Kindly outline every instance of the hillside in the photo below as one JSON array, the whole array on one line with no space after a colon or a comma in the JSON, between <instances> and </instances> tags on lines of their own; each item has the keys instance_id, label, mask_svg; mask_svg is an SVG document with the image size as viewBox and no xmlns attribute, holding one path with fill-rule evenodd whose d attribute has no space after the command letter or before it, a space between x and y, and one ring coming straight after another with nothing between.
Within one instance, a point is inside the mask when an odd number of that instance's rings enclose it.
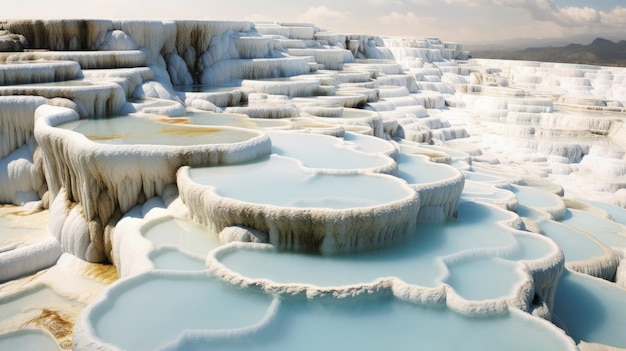
<instances>
[{"instance_id":1,"label":"hillside","mask_svg":"<svg viewBox=\"0 0 626 351\"><path fill-rule=\"evenodd\" d=\"M601 38L597 38L588 45L572 44L562 47L534 47L521 50L476 50L471 52L472 58L482 58L505 59L570 63L600 65L609 66L622 66L626 67L626 40L615 42Z\"/></svg>"}]
</instances>

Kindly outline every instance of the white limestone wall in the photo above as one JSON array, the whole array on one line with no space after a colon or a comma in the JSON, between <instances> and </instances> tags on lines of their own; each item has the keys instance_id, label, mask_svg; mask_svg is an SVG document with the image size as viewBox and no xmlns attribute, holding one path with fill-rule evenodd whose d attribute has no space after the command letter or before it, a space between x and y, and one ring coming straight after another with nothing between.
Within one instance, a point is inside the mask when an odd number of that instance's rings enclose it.
<instances>
[{"instance_id":1,"label":"white limestone wall","mask_svg":"<svg viewBox=\"0 0 626 351\"><path fill-rule=\"evenodd\" d=\"M310 57L305 56L303 57L294 57L271 59L235 59L221 60L203 70L200 79L201 84L215 85L226 81L230 79L260 79L286 77L310 73L310 63L314 60Z\"/></svg>"},{"instance_id":2,"label":"white limestone wall","mask_svg":"<svg viewBox=\"0 0 626 351\"><path fill-rule=\"evenodd\" d=\"M463 174L459 171L458 176L438 182L434 182L411 185L419 192L421 203L418 217L418 221L423 222L437 222L441 223L450 218L455 218L458 210L459 199L463 190L465 181Z\"/></svg>"},{"instance_id":3,"label":"white limestone wall","mask_svg":"<svg viewBox=\"0 0 626 351\"><path fill-rule=\"evenodd\" d=\"M82 116L93 116L100 117L117 113L119 112L126 100L126 95L124 89L118 84L110 81L90 82L79 82L52 84L39 84L15 86L0 86L0 95L8 96L11 95L31 95L42 96L50 99L61 97L73 100Z\"/></svg>"},{"instance_id":4,"label":"white limestone wall","mask_svg":"<svg viewBox=\"0 0 626 351\"><path fill-rule=\"evenodd\" d=\"M107 32L114 29L113 22L109 20L73 20L51 19L49 20L8 20L0 22L0 29L5 29L25 36L29 43L29 48L34 49L65 50L95 50L103 43Z\"/></svg>"},{"instance_id":5,"label":"white limestone wall","mask_svg":"<svg viewBox=\"0 0 626 351\"><path fill-rule=\"evenodd\" d=\"M83 69L102 68L128 68L145 65L146 61L146 55L143 51L137 50L126 50L122 51L36 51L12 53L6 57L6 60L17 61L51 60L60 61L73 61L78 63ZM71 71L65 75L70 76ZM79 73L76 78L80 78Z\"/></svg>"},{"instance_id":6,"label":"white limestone wall","mask_svg":"<svg viewBox=\"0 0 626 351\"><path fill-rule=\"evenodd\" d=\"M45 103L47 99L33 96L12 96L4 97L0 96L0 203L10 203L18 205L22 205L27 202L39 200L46 189L41 164L36 159L37 145L33 137L34 122L33 115L36 108Z\"/></svg>"},{"instance_id":7,"label":"white limestone wall","mask_svg":"<svg viewBox=\"0 0 626 351\"><path fill-rule=\"evenodd\" d=\"M13 55L0 52L0 86L5 85L10 85L59 81L74 79L81 77L81 70L79 64L75 62L39 62L35 61L23 62L21 53Z\"/></svg>"},{"instance_id":8,"label":"white limestone wall","mask_svg":"<svg viewBox=\"0 0 626 351\"><path fill-rule=\"evenodd\" d=\"M415 230L417 215L420 205L419 194L408 187L406 197L388 204L359 208L336 210L321 208L309 208L287 207L248 203L220 196L211 186L202 185L194 181L190 174L190 167L184 167L178 173L177 182L181 199L186 204L192 218L212 231L218 233L228 226L239 225L248 227L268 234L270 243L280 249L309 252L316 251L326 254L344 253L383 247L403 239Z\"/></svg>"},{"instance_id":9,"label":"white limestone wall","mask_svg":"<svg viewBox=\"0 0 626 351\"><path fill-rule=\"evenodd\" d=\"M61 107L45 105L36 110L35 136L42 150L46 181L50 190L51 210L57 211L59 223L51 225L52 234L59 238L65 250L83 259L94 262L105 260L110 255L110 242L104 236L108 226L114 226L120 216L152 196L162 195L167 185L174 183L177 169L184 165L207 165L248 161L269 153L271 149L269 137L262 133L246 142L231 144L212 144L188 146L124 145L104 145L89 140L81 134L53 127L63 123L78 120L78 114L73 110Z\"/></svg>"},{"instance_id":10,"label":"white limestone wall","mask_svg":"<svg viewBox=\"0 0 626 351\"><path fill-rule=\"evenodd\" d=\"M36 108L45 103L47 99L42 97L34 96L0 96L0 159L4 158L10 153L28 142L29 138L33 135L34 123L33 116Z\"/></svg>"}]
</instances>

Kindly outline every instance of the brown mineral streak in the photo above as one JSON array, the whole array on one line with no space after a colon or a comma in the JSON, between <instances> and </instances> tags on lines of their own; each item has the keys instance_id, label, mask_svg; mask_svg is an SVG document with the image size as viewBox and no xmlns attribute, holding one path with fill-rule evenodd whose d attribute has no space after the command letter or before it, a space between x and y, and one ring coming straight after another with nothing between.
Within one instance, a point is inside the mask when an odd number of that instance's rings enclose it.
<instances>
[{"instance_id":1,"label":"brown mineral streak","mask_svg":"<svg viewBox=\"0 0 626 351\"><path fill-rule=\"evenodd\" d=\"M94 141L103 141L110 140L121 139L125 137L127 135L123 134L114 134L110 135L86 135L87 138Z\"/></svg>"},{"instance_id":2,"label":"brown mineral streak","mask_svg":"<svg viewBox=\"0 0 626 351\"><path fill-rule=\"evenodd\" d=\"M60 348L66 350L72 350L72 340L71 342L72 333L75 322L75 316L62 316L59 312L47 309L42 309L41 313L26 323L25 323L24 327L33 326L43 329L49 332L55 339Z\"/></svg>"},{"instance_id":3,"label":"brown mineral streak","mask_svg":"<svg viewBox=\"0 0 626 351\"><path fill-rule=\"evenodd\" d=\"M222 130L218 128L207 128L203 127L201 128L168 128L161 131L161 134L165 135L184 136L197 136L209 133L217 133Z\"/></svg>"}]
</instances>

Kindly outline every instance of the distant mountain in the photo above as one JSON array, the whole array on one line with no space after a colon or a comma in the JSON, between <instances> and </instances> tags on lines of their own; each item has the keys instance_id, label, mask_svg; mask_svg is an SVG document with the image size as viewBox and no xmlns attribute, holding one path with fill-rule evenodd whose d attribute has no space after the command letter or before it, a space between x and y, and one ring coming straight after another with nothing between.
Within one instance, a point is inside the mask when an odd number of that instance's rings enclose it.
<instances>
[{"instance_id":1,"label":"distant mountain","mask_svg":"<svg viewBox=\"0 0 626 351\"><path fill-rule=\"evenodd\" d=\"M484 58L539 61L598 65L611 66L621 66L626 67L626 40L617 41L617 42L601 38L597 38L587 45L577 44L572 44L562 47L532 47L521 50L508 50L504 49L484 50L472 50L470 55L474 58Z\"/></svg>"},{"instance_id":2,"label":"distant mountain","mask_svg":"<svg viewBox=\"0 0 626 351\"><path fill-rule=\"evenodd\" d=\"M626 38L624 32L604 32L602 33L587 33L562 37L532 38L514 38L505 40L493 41L463 41L464 48L471 51L478 50L520 50L531 47L562 47L572 43L584 45L589 45L595 38L602 38L614 41L618 41Z\"/></svg>"}]
</instances>

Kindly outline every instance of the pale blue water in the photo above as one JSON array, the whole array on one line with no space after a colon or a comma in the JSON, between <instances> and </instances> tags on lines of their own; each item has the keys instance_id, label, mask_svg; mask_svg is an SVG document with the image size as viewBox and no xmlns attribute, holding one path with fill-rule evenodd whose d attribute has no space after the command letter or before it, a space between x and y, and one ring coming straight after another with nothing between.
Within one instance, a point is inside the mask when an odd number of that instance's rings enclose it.
<instances>
[{"instance_id":1,"label":"pale blue water","mask_svg":"<svg viewBox=\"0 0 626 351\"><path fill-rule=\"evenodd\" d=\"M325 135L297 133L280 133L276 132L270 134L272 142L272 152L280 155L294 158L300 160L304 167L322 169L350 170L355 169L374 169L387 166L392 164L393 160L386 156L378 154L371 154L355 150L355 145L350 143L346 143L343 139Z\"/></svg>"},{"instance_id":2,"label":"pale blue water","mask_svg":"<svg viewBox=\"0 0 626 351\"><path fill-rule=\"evenodd\" d=\"M620 348L626 348L626 290L606 281L586 275L572 272L565 270L561 278L556 294L554 312L566 325L569 333L577 342L582 341L605 344Z\"/></svg>"},{"instance_id":3,"label":"pale blue water","mask_svg":"<svg viewBox=\"0 0 626 351\"><path fill-rule=\"evenodd\" d=\"M446 271L441 259L447 256L467 257L465 266L457 269L469 269L467 278L459 278L450 283L456 290L456 283L464 291L472 291L471 298L484 299L508 295L514 285L524 279L516 273L516 263L496 262L494 266L480 262L482 258L473 258L477 252L492 257L500 255L507 256L516 245L520 250L517 254L522 259L542 257L552 251L540 237L536 240L515 235L517 231L495 224L496 220L510 218L511 214L488 206L470 202L462 202L459 207L459 219L443 224L419 225L416 234L406 242L393 247L373 252L366 252L342 256L309 255L271 250L246 249L236 250L220 256L220 260L227 268L251 279L267 279L277 283L309 284L321 287L342 286L352 284L372 282L385 277L396 277L408 283L426 287L440 286ZM471 277L481 273L477 271L489 272L503 278L473 283ZM472 288L482 293L474 294Z\"/></svg>"},{"instance_id":4,"label":"pale blue water","mask_svg":"<svg viewBox=\"0 0 626 351\"><path fill-rule=\"evenodd\" d=\"M402 302L394 299L383 299L364 303L352 303L348 301L332 304L312 301L307 303L283 302L276 319L259 333L216 340L198 338L181 344L179 349L192 350L297 350L301 351L314 350L507 350L564 350L572 347L572 342L558 329L552 325L522 312L516 311L496 317L474 318L463 317L443 307L425 307Z\"/></svg>"},{"instance_id":5,"label":"pale blue water","mask_svg":"<svg viewBox=\"0 0 626 351\"><path fill-rule=\"evenodd\" d=\"M511 185L510 189L516 196L520 204L525 206L539 208L551 208L559 206L564 206L562 199L558 196L539 189L537 189L530 187L515 185Z\"/></svg>"},{"instance_id":6,"label":"pale blue water","mask_svg":"<svg viewBox=\"0 0 626 351\"><path fill-rule=\"evenodd\" d=\"M263 128L285 128L291 126L292 124L289 120L283 119L272 119L254 118L249 119L254 122L258 127Z\"/></svg>"},{"instance_id":7,"label":"pale blue water","mask_svg":"<svg viewBox=\"0 0 626 351\"><path fill-rule=\"evenodd\" d=\"M273 155L268 159L248 164L201 168L192 168L190 174L192 179L201 184L214 186L219 195L245 202L288 207L342 209L367 207L385 204L405 199L414 191L394 177L374 174L358 174L340 175L316 174L304 171L296 160Z\"/></svg>"},{"instance_id":8,"label":"pale blue water","mask_svg":"<svg viewBox=\"0 0 626 351\"><path fill-rule=\"evenodd\" d=\"M623 225L626 225L626 210L623 208L599 202L587 201L589 203L594 206L598 207L608 212L615 221Z\"/></svg>"},{"instance_id":9,"label":"pale blue water","mask_svg":"<svg viewBox=\"0 0 626 351\"><path fill-rule=\"evenodd\" d=\"M547 220L551 220L551 216L546 212L539 209L532 208L520 205L516 208L516 212L519 216L528 218L537 224L539 224Z\"/></svg>"},{"instance_id":10,"label":"pale blue water","mask_svg":"<svg viewBox=\"0 0 626 351\"><path fill-rule=\"evenodd\" d=\"M549 220L540 223L540 227L542 228L544 235L552 239L559 245L563 252L566 260L568 262L590 259L590 258L604 254L605 252L602 247L592 240L587 237L579 231L571 227L558 222L550 221Z\"/></svg>"},{"instance_id":11,"label":"pale blue water","mask_svg":"<svg viewBox=\"0 0 626 351\"><path fill-rule=\"evenodd\" d=\"M344 135L344 140L350 143L355 144L358 150L369 153L388 153L392 152L396 149L394 145L390 142L386 140L373 136L360 134L356 133L346 132Z\"/></svg>"},{"instance_id":12,"label":"pale blue water","mask_svg":"<svg viewBox=\"0 0 626 351\"><path fill-rule=\"evenodd\" d=\"M468 161L470 158L469 154L468 154L464 152L444 147L437 146L431 145L424 145L420 144L419 147L422 148L444 153L451 157L453 160L458 161Z\"/></svg>"},{"instance_id":13,"label":"pale blue water","mask_svg":"<svg viewBox=\"0 0 626 351\"><path fill-rule=\"evenodd\" d=\"M459 171L450 166L429 161L428 157L424 156L401 153L398 160L399 169L398 174L399 177L405 180L410 184L421 184L435 182L439 182L459 176Z\"/></svg>"},{"instance_id":14,"label":"pale blue water","mask_svg":"<svg viewBox=\"0 0 626 351\"><path fill-rule=\"evenodd\" d=\"M117 145L122 144L169 145L179 146L188 145L233 143L245 141L257 137L259 133L251 130L220 126L216 127L181 125L160 122L146 118L126 116L103 119L86 119L63 124L58 127L82 134L93 141L100 143Z\"/></svg>"},{"instance_id":15,"label":"pale blue water","mask_svg":"<svg viewBox=\"0 0 626 351\"><path fill-rule=\"evenodd\" d=\"M505 178L499 177L492 175L470 171L466 171L468 172L464 172L464 173L466 180L474 181L484 183L490 183L501 184L508 183L508 182Z\"/></svg>"},{"instance_id":16,"label":"pale blue water","mask_svg":"<svg viewBox=\"0 0 626 351\"><path fill-rule=\"evenodd\" d=\"M200 258L204 258L210 250L222 245L216 235L209 233L206 228L192 221L175 218L169 218L165 219L158 219L153 221L142 229L144 237L153 242L156 248L175 248L188 254Z\"/></svg>"},{"instance_id":17,"label":"pale blue water","mask_svg":"<svg viewBox=\"0 0 626 351\"><path fill-rule=\"evenodd\" d=\"M461 198L472 201L481 201L498 205L503 206L510 203L513 204L518 204L517 199L511 191L499 188L490 184L476 181L468 180L466 178Z\"/></svg>"},{"instance_id":18,"label":"pale blue water","mask_svg":"<svg viewBox=\"0 0 626 351\"><path fill-rule=\"evenodd\" d=\"M75 306L83 306L83 304L66 298L58 294L48 286L42 285L31 289L23 291L18 294L6 297L0 300L0 321L8 320L14 316L22 313L26 310L35 309L44 306L48 308L52 306L66 306L70 305Z\"/></svg>"},{"instance_id":19,"label":"pale blue water","mask_svg":"<svg viewBox=\"0 0 626 351\"><path fill-rule=\"evenodd\" d=\"M186 330L213 330L234 329L250 326L262 320L273 300L270 296L236 288L209 278L201 274L185 275L148 273L123 282L110 289L108 300L95 306L91 314L95 334L104 341L123 349L134 350L153 350L171 343Z\"/></svg>"},{"instance_id":20,"label":"pale blue water","mask_svg":"<svg viewBox=\"0 0 626 351\"><path fill-rule=\"evenodd\" d=\"M535 260L546 257L555 253L557 249L548 244L546 239L543 235L529 232L518 232L514 234L516 240L520 246L520 250L515 252L513 255L507 256L508 259L517 260L529 260L527 261Z\"/></svg>"},{"instance_id":21,"label":"pale blue water","mask_svg":"<svg viewBox=\"0 0 626 351\"><path fill-rule=\"evenodd\" d=\"M187 111L185 115L186 116L170 118L174 121L179 121L182 123L193 125L216 126L227 126L245 128L258 128L257 124L250 119L247 115L218 112L208 112L210 111L197 112Z\"/></svg>"},{"instance_id":22,"label":"pale blue water","mask_svg":"<svg viewBox=\"0 0 626 351\"><path fill-rule=\"evenodd\" d=\"M468 300L483 300L493 298L499 298L510 295L514 293L514 289L524 277L517 264L517 263L499 258L487 258L485 259L477 259L448 265L450 274L445 280L460 296Z\"/></svg>"},{"instance_id":23,"label":"pale blue water","mask_svg":"<svg viewBox=\"0 0 626 351\"><path fill-rule=\"evenodd\" d=\"M14 351L23 350L52 351L59 351L61 349L50 335L43 332L44 331L30 330L21 330L16 332L0 335L0 350L16 350Z\"/></svg>"},{"instance_id":24,"label":"pale blue water","mask_svg":"<svg viewBox=\"0 0 626 351\"><path fill-rule=\"evenodd\" d=\"M584 231L593 236L605 244L612 247L626 247L626 236L624 236L625 227L618 223L595 215L584 211L568 209L562 223L566 224Z\"/></svg>"},{"instance_id":25,"label":"pale blue water","mask_svg":"<svg viewBox=\"0 0 626 351\"><path fill-rule=\"evenodd\" d=\"M156 269L183 271L200 271L205 270L204 260L200 258L191 256L174 249L162 249L153 252L148 256L153 263Z\"/></svg>"}]
</instances>

